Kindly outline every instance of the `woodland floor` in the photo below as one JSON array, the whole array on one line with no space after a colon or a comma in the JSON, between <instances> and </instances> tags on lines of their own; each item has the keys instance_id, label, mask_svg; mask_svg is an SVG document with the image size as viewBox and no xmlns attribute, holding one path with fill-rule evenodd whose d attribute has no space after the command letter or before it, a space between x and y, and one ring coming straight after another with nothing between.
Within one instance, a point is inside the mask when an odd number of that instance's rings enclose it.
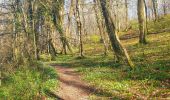
<instances>
[{"instance_id":1,"label":"woodland floor","mask_svg":"<svg viewBox=\"0 0 170 100\"><path fill-rule=\"evenodd\" d=\"M170 75L169 69L170 61L169 63L170 57L170 36L169 32L166 32L158 34L152 34L148 36L149 43L146 45L138 45L138 38L135 38L124 40L122 42L129 52L130 55L136 66L136 70L130 71L128 66L124 66L115 62L113 54L109 52L108 56L103 56L102 51L102 46L100 43L94 44L97 46L90 45L88 49L86 49L86 58L80 59L73 55L58 55L55 61L47 62L51 64L49 65L55 66L59 77L60 86L58 90L58 95L61 99L66 100L125 100L137 100L135 99L144 100L150 99L159 100L169 100L170 96Z\"/></svg>"},{"instance_id":2,"label":"woodland floor","mask_svg":"<svg viewBox=\"0 0 170 100\"><path fill-rule=\"evenodd\" d=\"M104 50L103 45L100 41L100 37L95 36L91 36L90 40L88 40L84 44L84 52L85 58L81 59L77 56L79 53L75 47L74 49L76 53L73 55L58 55L55 61L51 61L50 64L54 64L59 75L59 84L58 95L61 99L66 100L127 100L170 100L170 55L170 32L169 30L170 16L168 16L155 23L149 23L149 30L148 30L150 34L147 35L147 45L142 45L138 44L138 36L137 32L130 31L126 33L120 33L120 38L123 45L124 45L136 67L136 70L129 70L129 67L116 62L115 57L112 52L108 52L107 56L103 55ZM135 28L137 25L134 24Z\"/></svg>"},{"instance_id":3,"label":"woodland floor","mask_svg":"<svg viewBox=\"0 0 170 100\"><path fill-rule=\"evenodd\" d=\"M59 75L59 87L57 95L60 97L60 100L88 100L89 95L92 91L92 89L87 85L89 84L87 84L80 79L81 75L76 72L75 71L73 68L62 67L60 66L56 66L57 71Z\"/></svg>"}]
</instances>

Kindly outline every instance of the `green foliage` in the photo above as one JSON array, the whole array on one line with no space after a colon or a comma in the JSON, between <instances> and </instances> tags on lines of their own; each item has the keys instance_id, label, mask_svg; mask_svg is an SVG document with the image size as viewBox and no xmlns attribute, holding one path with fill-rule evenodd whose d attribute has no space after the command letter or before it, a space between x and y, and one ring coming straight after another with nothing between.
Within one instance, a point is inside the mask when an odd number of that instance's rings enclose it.
<instances>
[{"instance_id":1,"label":"green foliage","mask_svg":"<svg viewBox=\"0 0 170 100\"><path fill-rule=\"evenodd\" d=\"M34 99L39 97L45 95L45 91L47 90L51 90L56 88L57 84L58 83L56 79L57 79L57 75L55 69L54 69L51 67L43 65L43 64L38 63L35 65L37 66L27 67L21 67L18 69L12 74L10 74L3 80L2 85L3 86L0 90L0 98L6 99L25 100L30 99ZM33 69L32 67L33 67L35 68Z\"/></svg>"},{"instance_id":2,"label":"green foliage","mask_svg":"<svg viewBox=\"0 0 170 100\"><path fill-rule=\"evenodd\" d=\"M136 99L142 99L146 98L153 99L157 99L168 98L168 94L170 83L169 85L169 80L170 76L169 73L170 69L169 64L170 66L170 54L169 49L170 51L170 35L167 31L163 33L157 34L153 34L148 36L149 43L146 45L140 45L136 43L138 43L138 39L136 38L122 41L125 46L127 46L127 48L134 62L137 67L135 70L130 70L127 66L123 66L115 62L114 59L115 59L112 53L111 53L107 56L105 56L99 55L100 53L101 52L89 53L86 54L86 58L82 59L76 59L76 57L67 55L68 56L61 56L61 55L57 57L57 63L62 65L64 66L75 67L77 72L79 72L85 76L82 78L93 86L99 89L100 92L97 92L92 95L94 95L98 97L106 98L106 100L109 98L113 98L113 100L118 99L118 100L123 99L127 100ZM100 44L96 44L98 48ZM102 47L101 47L97 49L102 49ZM94 54L98 53L98 55L97 55Z\"/></svg>"},{"instance_id":3,"label":"green foliage","mask_svg":"<svg viewBox=\"0 0 170 100\"><path fill-rule=\"evenodd\" d=\"M100 37L97 35L92 35L91 37L90 35L90 40L95 43L98 43L100 41Z\"/></svg>"},{"instance_id":4,"label":"green foliage","mask_svg":"<svg viewBox=\"0 0 170 100\"><path fill-rule=\"evenodd\" d=\"M138 21L137 20L133 20L129 23L131 23L131 28L137 30L139 29Z\"/></svg>"},{"instance_id":5,"label":"green foliage","mask_svg":"<svg viewBox=\"0 0 170 100\"><path fill-rule=\"evenodd\" d=\"M41 61L48 62L52 60L52 58L50 54L44 54L40 55L40 57Z\"/></svg>"},{"instance_id":6,"label":"green foliage","mask_svg":"<svg viewBox=\"0 0 170 100\"><path fill-rule=\"evenodd\" d=\"M170 30L170 25L169 27L170 19L170 15L163 17L159 19L159 20L155 22L153 21L149 21L148 26L149 32L154 33L152 32L157 33L158 32Z\"/></svg>"},{"instance_id":7,"label":"green foliage","mask_svg":"<svg viewBox=\"0 0 170 100\"><path fill-rule=\"evenodd\" d=\"M166 15L168 16L161 17L157 20L159 21L149 20L148 21L148 26L147 24L148 28L148 32L151 33L158 33L165 32L170 30L170 25L169 27L170 21L170 15ZM137 20L133 20L130 22L132 27L130 28L133 30L139 30L138 23L138 21Z\"/></svg>"}]
</instances>

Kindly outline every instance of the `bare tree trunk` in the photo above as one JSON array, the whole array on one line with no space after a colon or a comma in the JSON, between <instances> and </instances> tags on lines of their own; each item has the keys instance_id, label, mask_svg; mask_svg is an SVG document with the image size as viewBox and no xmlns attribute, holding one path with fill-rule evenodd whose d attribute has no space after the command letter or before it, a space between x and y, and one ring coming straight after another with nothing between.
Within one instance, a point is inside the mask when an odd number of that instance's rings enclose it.
<instances>
[{"instance_id":1,"label":"bare tree trunk","mask_svg":"<svg viewBox=\"0 0 170 100\"><path fill-rule=\"evenodd\" d=\"M63 51L61 51L65 53L63 54L67 54L66 41L67 43L66 37L66 33L64 33L63 26L63 20L64 6L64 0L60 0L57 2L59 6L58 7L59 10L57 11L59 12L58 15L57 19L59 24L57 25L59 25L61 29L60 28L61 31L60 32L63 43Z\"/></svg>"},{"instance_id":2,"label":"bare tree trunk","mask_svg":"<svg viewBox=\"0 0 170 100\"><path fill-rule=\"evenodd\" d=\"M74 10L73 5L73 0L70 1L71 3L69 10L68 17L67 16L68 20L68 25L66 30L66 34L68 34L70 39L71 38L72 38L71 26L72 22L73 10ZM72 41L72 40L71 39L71 41Z\"/></svg>"},{"instance_id":3,"label":"bare tree trunk","mask_svg":"<svg viewBox=\"0 0 170 100\"><path fill-rule=\"evenodd\" d=\"M84 11L84 6L81 7L82 13L82 26L83 34L87 36L86 27L86 23ZM84 0L83 3L84 5Z\"/></svg>"},{"instance_id":4,"label":"bare tree trunk","mask_svg":"<svg viewBox=\"0 0 170 100\"><path fill-rule=\"evenodd\" d=\"M57 53L52 42L51 33L53 32L50 32L50 28L48 26L47 30L48 40L48 53L51 55L52 59L50 60L55 60L55 57Z\"/></svg>"},{"instance_id":5,"label":"bare tree trunk","mask_svg":"<svg viewBox=\"0 0 170 100\"><path fill-rule=\"evenodd\" d=\"M31 31L33 34L33 38L34 52L34 56L36 60L39 60L40 56L39 58L38 49L38 33L34 30L36 30L35 27L35 21L33 17L34 17L35 10L34 5L35 1L33 0L34 1L29 1L29 8L30 20L31 24L30 22L31 27Z\"/></svg>"},{"instance_id":6,"label":"bare tree trunk","mask_svg":"<svg viewBox=\"0 0 170 100\"><path fill-rule=\"evenodd\" d=\"M125 6L126 16L125 21L126 19L126 26L125 31L129 30L128 29L128 0L125 0Z\"/></svg>"},{"instance_id":7,"label":"bare tree trunk","mask_svg":"<svg viewBox=\"0 0 170 100\"><path fill-rule=\"evenodd\" d=\"M153 8L155 20L156 22L158 19L158 7L157 9L158 4L157 0L152 0L153 6Z\"/></svg>"},{"instance_id":8,"label":"bare tree trunk","mask_svg":"<svg viewBox=\"0 0 170 100\"><path fill-rule=\"evenodd\" d=\"M139 43L144 44L148 43L146 41L147 28L146 19L146 14L145 1L143 0L138 0L138 7L137 5L138 9L138 14L139 28L140 34L139 39Z\"/></svg>"},{"instance_id":9,"label":"bare tree trunk","mask_svg":"<svg viewBox=\"0 0 170 100\"><path fill-rule=\"evenodd\" d=\"M145 0L144 1L145 7L145 11L146 23L145 21L146 25L146 31L148 34L148 8Z\"/></svg>"},{"instance_id":10,"label":"bare tree trunk","mask_svg":"<svg viewBox=\"0 0 170 100\"><path fill-rule=\"evenodd\" d=\"M83 46L82 33L82 25L80 17L80 13L79 8L80 4L79 6L79 0L76 0L76 16L77 26L79 38L79 43L80 41L79 46L80 57L81 57L85 56L83 54Z\"/></svg>"},{"instance_id":11,"label":"bare tree trunk","mask_svg":"<svg viewBox=\"0 0 170 100\"><path fill-rule=\"evenodd\" d=\"M94 8L95 12L96 20L100 34L102 42L103 42L104 50L104 55L107 55L108 51L108 47L106 41L104 37L104 29L102 27L102 23L101 25L100 18L102 21L101 15L98 14L98 9L97 11L98 7L97 4L98 6L98 2L95 0L93 0L95 4L94 3Z\"/></svg>"},{"instance_id":12,"label":"bare tree trunk","mask_svg":"<svg viewBox=\"0 0 170 100\"><path fill-rule=\"evenodd\" d=\"M164 16L167 15L167 11L166 2L167 1L163 0L163 8Z\"/></svg>"},{"instance_id":13,"label":"bare tree trunk","mask_svg":"<svg viewBox=\"0 0 170 100\"><path fill-rule=\"evenodd\" d=\"M129 56L126 50L122 45L120 42L120 41L116 32L116 29L112 19L109 12L107 7L106 6L106 0L100 0L101 8L102 6L102 11L105 21L107 29L108 34L111 42L112 47L115 53L117 58L118 58L118 61L126 63L133 69L134 67L134 65Z\"/></svg>"},{"instance_id":14,"label":"bare tree trunk","mask_svg":"<svg viewBox=\"0 0 170 100\"><path fill-rule=\"evenodd\" d=\"M18 20L18 13L15 13L13 15L14 19L13 28L14 35L13 33L13 42L14 40L13 47L13 60L17 62L19 61L17 61L18 59L18 55L17 50L18 52L17 48L18 50L17 45L17 30L16 32L17 28L17 25L16 24ZM15 0L16 6L17 7L13 6L14 11L17 12L19 9L19 1Z\"/></svg>"},{"instance_id":15,"label":"bare tree trunk","mask_svg":"<svg viewBox=\"0 0 170 100\"><path fill-rule=\"evenodd\" d=\"M60 35L61 43L62 41L63 51L61 51L65 53L63 54L67 54L67 50L66 52L67 48L68 48L68 49L72 54L72 50L66 37L66 33L65 35L62 25L63 27L63 14L64 10L63 12L64 8L63 9L64 5L64 0L57 0L59 1L54 1L53 10L53 22Z\"/></svg>"}]
</instances>

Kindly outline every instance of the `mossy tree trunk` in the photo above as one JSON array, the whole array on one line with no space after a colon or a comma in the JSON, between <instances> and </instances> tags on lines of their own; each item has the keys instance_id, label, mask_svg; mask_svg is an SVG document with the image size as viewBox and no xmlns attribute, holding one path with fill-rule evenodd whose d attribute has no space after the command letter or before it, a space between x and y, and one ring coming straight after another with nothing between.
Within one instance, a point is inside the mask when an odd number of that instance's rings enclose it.
<instances>
[{"instance_id":1,"label":"mossy tree trunk","mask_svg":"<svg viewBox=\"0 0 170 100\"><path fill-rule=\"evenodd\" d=\"M38 51L39 53L38 46L38 36L39 36L37 31L36 30L35 25L36 27L35 23L36 25L35 21L36 23L35 18L36 8L35 10L36 6L35 8L35 0L29 0L29 9L28 7L29 11L30 23L31 28L31 32L33 35L33 40L34 52L34 56L36 60L39 60L40 59L39 55Z\"/></svg>"},{"instance_id":2,"label":"mossy tree trunk","mask_svg":"<svg viewBox=\"0 0 170 100\"><path fill-rule=\"evenodd\" d=\"M60 38L62 43L63 48L62 52L64 52L64 54L67 54L67 47L68 49L72 54L72 50L68 41L66 37L66 34L64 33L63 26L63 20L64 16L63 18L64 13L63 15L64 11L64 0L56 0L58 1L54 1L53 4L53 13L52 11L53 18L53 22L55 26L55 27L59 33L60 34Z\"/></svg>"},{"instance_id":3,"label":"mossy tree trunk","mask_svg":"<svg viewBox=\"0 0 170 100\"><path fill-rule=\"evenodd\" d=\"M80 17L80 13L79 8L80 10L79 6L80 8L79 2L81 1L77 0L76 1L76 16L77 28L78 32L77 30L79 37L79 53L80 57L81 57L85 56L83 54L83 46L82 33L82 25Z\"/></svg>"},{"instance_id":4,"label":"mossy tree trunk","mask_svg":"<svg viewBox=\"0 0 170 100\"><path fill-rule=\"evenodd\" d=\"M55 58L57 54L56 50L53 44L51 34L53 32L50 31L50 27L47 28L48 42L48 52L51 56L51 60L55 60Z\"/></svg>"},{"instance_id":5,"label":"mossy tree trunk","mask_svg":"<svg viewBox=\"0 0 170 100\"><path fill-rule=\"evenodd\" d=\"M98 1L97 0L93 0L94 4L95 2L94 7L95 15L98 29L99 29L101 39L103 43L104 49L104 55L107 55L108 51L108 44L106 43L106 39L104 37L104 28L102 26L102 21L99 20L103 20L101 14L97 12L99 11L98 8L100 8L96 5L98 5Z\"/></svg>"},{"instance_id":6,"label":"mossy tree trunk","mask_svg":"<svg viewBox=\"0 0 170 100\"><path fill-rule=\"evenodd\" d=\"M106 8L107 4L106 0L100 0L100 4L101 4L102 11L105 21L107 30L111 43L113 49L116 55L116 58L117 56L119 62L122 62L128 64L133 70L134 66L134 65L129 56L126 49L124 48L120 42L120 41L116 32L116 29L113 21L110 15L110 13L107 7Z\"/></svg>"},{"instance_id":7,"label":"mossy tree trunk","mask_svg":"<svg viewBox=\"0 0 170 100\"><path fill-rule=\"evenodd\" d=\"M146 41L147 27L146 12L145 1L143 0L138 0L137 11L138 9L138 15L139 29L140 34L139 39L139 43L142 44L146 44L147 42Z\"/></svg>"}]
</instances>

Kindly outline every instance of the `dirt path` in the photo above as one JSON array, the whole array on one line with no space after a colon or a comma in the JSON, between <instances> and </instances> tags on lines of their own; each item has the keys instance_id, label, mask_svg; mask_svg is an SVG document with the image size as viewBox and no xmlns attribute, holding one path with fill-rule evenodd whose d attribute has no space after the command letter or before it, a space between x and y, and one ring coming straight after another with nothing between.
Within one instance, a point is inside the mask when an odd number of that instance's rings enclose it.
<instances>
[{"instance_id":1,"label":"dirt path","mask_svg":"<svg viewBox=\"0 0 170 100\"><path fill-rule=\"evenodd\" d=\"M57 95L62 99L60 100L88 100L89 94L90 96L91 91L90 87L84 82L80 79L80 75L79 74L75 72L73 68L69 68L58 66L56 66L57 71L59 75L60 85Z\"/></svg>"}]
</instances>

